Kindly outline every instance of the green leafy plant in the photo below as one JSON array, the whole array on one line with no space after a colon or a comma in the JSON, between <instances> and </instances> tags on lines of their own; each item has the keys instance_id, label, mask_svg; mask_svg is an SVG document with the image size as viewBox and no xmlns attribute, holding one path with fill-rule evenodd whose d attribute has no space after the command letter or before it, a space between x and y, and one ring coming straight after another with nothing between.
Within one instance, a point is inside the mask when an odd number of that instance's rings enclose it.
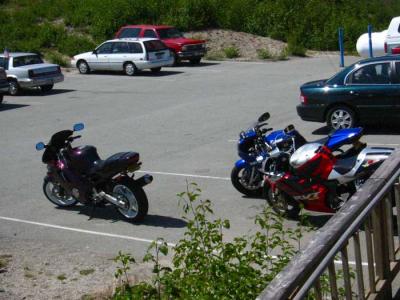
<instances>
[{"instance_id":1,"label":"green leafy plant","mask_svg":"<svg viewBox=\"0 0 400 300\"><path fill-rule=\"evenodd\" d=\"M52 63L60 65L62 67L66 67L70 64L69 63L68 59L58 52L48 52L45 56L46 60L50 61Z\"/></svg>"},{"instance_id":2,"label":"green leafy plant","mask_svg":"<svg viewBox=\"0 0 400 300\"><path fill-rule=\"evenodd\" d=\"M223 49L225 50L223 50L226 57L232 59L232 58L236 58L240 56L240 54L238 48L237 48L233 46L229 47Z\"/></svg>"},{"instance_id":3,"label":"green leafy plant","mask_svg":"<svg viewBox=\"0 0 400 300\"><path fill-rule=\"evenodd\" d=\"M120 285L116 292L118 296L118 294L124 293L127 288L129 291L129 286L130 282L129 281L128 272L130 269L130 264L134 263L136 262L134 258L128 253L124 253L121 251L119 251L117 256L114 259L115 262L119 263L119 265L116 270L114 274L115 278L119 280L120 281Z\"/></svg>"},{"instance_id":4,"label":"green leafy plant","mask_svg":"<svg viewBox=\"0 0 400 300\"><path fill-rule=\"evenodd\" d=\"M283 224L283 219L266 206L255 219L258 230L254 235L237 237L230 241L224 241L224 231L230 228L229 220L215 218L211 201L207 199L200 199L201 191L195 183L188 185L185 192L178 194L180 204L184 213L183 218L187 223L187 228L183 238L173 248L172 268L160 265L160 255L167 255L169 251L167 245L164 240L158 239L150 246L144 260L153 263L153 270L154 276L152 285L143 282L132 286L117 290L113 299L254 299L274 277L290 260L297 251L304 231L304 225L300 224L296 229L286 228ZM129 260L125 259L122 270L117 274L122 275L129 264Z\"/></svg>"},{"instance_id":5,"label":"green leafy plant","mask_svg":"<svg viewBox=\"0 0 400 300\"><path fill-rule=\"evenodd\" d=\"M269 59L273 57L273 56L269 50L265 48L261 48L263 49L257 49L257 54L259 59Z\"/></svg>"}]
</instances>

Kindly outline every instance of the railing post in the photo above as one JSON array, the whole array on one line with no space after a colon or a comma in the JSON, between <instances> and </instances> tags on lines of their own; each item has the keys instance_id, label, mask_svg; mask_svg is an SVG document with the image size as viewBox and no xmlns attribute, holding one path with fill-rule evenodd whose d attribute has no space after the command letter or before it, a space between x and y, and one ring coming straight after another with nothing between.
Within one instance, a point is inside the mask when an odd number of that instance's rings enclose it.
<instances>
[{"instance_id":1,"label":"railing post","mask_svg":"<svg viewBox=\"0 0 400 300\"><path fill-rule=\"evenodd\" d=\"M374 250L375 254L376 274L379 280L385 281L390 279L390 270L389 251L388 234L386 230L387 226L387 223L385 211L385 201L380 201L377 206L373 209L372 214L373 226L373 230ZM387 285L387 287L383 296L384 299L391 299L392 294L391 285Z\"/></svg>"}]
</instances>

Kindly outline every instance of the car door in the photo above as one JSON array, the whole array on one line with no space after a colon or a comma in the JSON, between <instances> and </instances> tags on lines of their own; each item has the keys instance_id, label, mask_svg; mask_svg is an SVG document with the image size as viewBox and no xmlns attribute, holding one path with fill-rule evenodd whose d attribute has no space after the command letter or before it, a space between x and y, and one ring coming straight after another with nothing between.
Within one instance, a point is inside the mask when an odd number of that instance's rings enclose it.
<instances>
[{"instance_id":1,"label":"car door","mask_svg":"<svg viewBox=\"0 0 400 300\"><path fill-rule=\"evenodd\" d=\"M112 42L105 42L96 49L90 57L87 62L88 62L89 66L92 70L108 70L110 69L109 62L109 55L111 54L112 50Z\"/></svg>"},{"instance_id":2,"label":"car door","mask_svg":"<svg viewBox=\"0 0 400 300\"><path fill-rule=\"evenodd\" d=\"M393 119L398 120L400 116L400 61L397 61L392 63L392 74L391 78L392 80L392 84L390 89L388 92L390 97L391 97L393 105Z\"/></svg>"},{"instance_id":3,"label":"car door","mask_svg":"<svg viewBox=\"0 0 400 300\"><path fill-rule=\"evenodd\" d=\"M365 120L372 119L377 120L377 116L380 119L391 118L393 115L393 102L388 93L391 87L390 70L390 61L384 62L376 62L367 64L355 69L350 73L347 76L345 80L346 84L346 92L353 106L357 107L357 112L360 118Z\"/></svg>"},{"instance_id":4,"label":"car door","mask_svg":"<svg viewBox=\"0 0 400 300\"><path fill-rule=\"evenodd\" d=\"M145 60L145 55L144 50L141 43L137 42L129 42L129 52L130 52L128 56L129 61L131 61L135 64L138 69L141 69L145 67L144 58Z\"/></svg>"},{"instance_id":5,"label":"car door","mask_svg":"<svg viewBox=\"0 0 400 300\"><path fill-rule=\"evenodd\" d=\"M123 63L129 59L127 59L129 52L130 52L129 47L127 42L113 42L112 49L112 50L108 58L109 58L109 66L110 70L117 71L122 71L123 69Z\"/></svg>"}]
</instances>

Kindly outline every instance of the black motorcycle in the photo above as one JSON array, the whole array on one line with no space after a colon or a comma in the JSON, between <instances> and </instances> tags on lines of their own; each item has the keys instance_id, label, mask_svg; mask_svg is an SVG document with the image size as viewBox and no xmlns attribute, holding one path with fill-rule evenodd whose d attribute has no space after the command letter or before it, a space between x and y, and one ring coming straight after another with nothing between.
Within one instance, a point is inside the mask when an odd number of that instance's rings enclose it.
<instances>
[{"instance_id":1,"label":"black motorcycle","mask_svg":"<svg viewBox=\"0 0 400 300\"><path fill-rule=\"evenodd\" d=\"M95 207L110 204L116 207L118 212L127 219L135 222L143 220L148 211L148 199L142 187L152 182L153 177L147 174L135 180L133 172L140 169L139 153L133 152L121 152L113 155L105 160L101 160L94 146L84 146L72 147L71 143L82 136L73 136L74 132L84 129L84 123L74 124L73 130L63 130L54 134L47 145L40 141L36 146L37 151L45 149L42 159L43 163L47 165L47 175L44 179L43 191L48 200L60 207L70 207L75 205L79 202L92 207L94 212Z\"/></svg>"}]
</instances>

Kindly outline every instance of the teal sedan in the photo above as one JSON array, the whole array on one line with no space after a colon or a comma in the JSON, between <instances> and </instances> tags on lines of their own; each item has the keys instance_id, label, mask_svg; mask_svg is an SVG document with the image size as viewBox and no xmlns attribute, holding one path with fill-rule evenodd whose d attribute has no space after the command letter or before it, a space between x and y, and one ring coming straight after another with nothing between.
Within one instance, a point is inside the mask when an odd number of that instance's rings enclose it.
<instances>
[{"instance_id":1,"label":"teal sedan","mask_svg":"<svg viewBox=\"0 0 400 300\"><path fill-rule=\"evenodd\" d=\"M342 70L329 79L314 81L303 84L300 88L301 93L300 98L301 103L297 107L297 113L304 121L325 122L333 129L347 128L354 127L360 123L380 122L384 121L390 122L399 121L400 113L400 56L384 56L362 60Z\"/></svg>"}]
</instances>

